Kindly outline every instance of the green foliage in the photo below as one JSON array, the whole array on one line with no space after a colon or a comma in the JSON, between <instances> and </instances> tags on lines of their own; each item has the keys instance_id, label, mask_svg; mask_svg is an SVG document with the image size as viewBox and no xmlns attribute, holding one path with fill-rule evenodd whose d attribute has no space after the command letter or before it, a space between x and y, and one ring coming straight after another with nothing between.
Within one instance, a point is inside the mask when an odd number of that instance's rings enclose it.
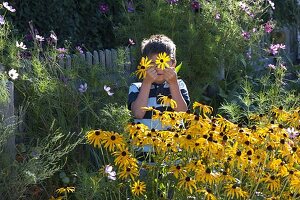
<instances>
[{"instance_id":1,"label":"green foliage","mask_svg":"<svg viewBox=\"0 0 300 200\"><path fill-rule=\"evenodd\" d=\"M118 27L117 32L121 42L128 38L134 38L139 45L143 38L149 37L152 34L162 33L173 39L177 47L177 61L182 63L182 67L180 75L186 82L192 97L198 100L203 99L202 95L205 84L218 85L220 80L226 81L224 90L226 91L234 85L236 79L239 79L240 75L245 72L246 63L245 53L251 48L255 52L258 47L258 41L261 39L263 31L262 25L264 22L258 17L267 11L264 1L246 2L254 16L254 18L241 9L238 1L200 1L201 8L197 12L192 9L190 1L179 1L175 4L169 4L168 1L162 0L156 1L147 0L143 1L135 2L136 12L127 14L124 18L127 21L122 22L122 26ZM244 39L242 35L243 31L251 33L250 39ZM138 59L140 55L140 49L137 47L135 55ZM252 28L257 28L257 32L252 32ZM219 14L220 19L215 18Z\"/></svg>"},{"instance_id":2,"label":"green foliage","mask_svg":"<svg viewBox=\"0 0 300 200\"><path fill-rule=\"evenodd\" d=\"M73 45L79 45L83 44L87 49L96 49L116 46L114 34L114 23L118 23L119 19L120 19L119 14L121 11L120 1L106 1L90 0L86 1L72 0L66 0L62 1L58 0L33 1L27 0L18 0L13 5L18 11L14 18L16 27L22 33L28 32L28 24L31 20L36 27L40 36L49 37L48 33L52 30L58 35L59 41L59 45L62 46L65 40L71 41ZM103 15L99 10L99 3L106 3L109 5L109 12Z\"/></svg>"},{"instance_id":3,"label":"green foliage","mask_svg":"<svg viewBox=\"0 0 300 200\"><path fill-rule=\"evenodd\" d=\"M262 71L257 75L253 74L253 76L247 76L242 82L240 90L238 90L230 96L228 96L227 102L223 104L220 109L223 113L227 114L229 119L235 122L242 123L246 124L251 123L251 119L255 115L260 115L262 116L269 112L273 109L281 106L285 109L293 110L297 108L300 104L299 97L300 97L299 90L296 84L296 87L291 87L291 83L295 82L299 84L299 79L292 79L287 75L293 72L295 73L293 65L287 67L287 70L283 63L281 57L277 57L277 63L274 69L270 68Z\"/></svg>"},{"instance_id":4,"label":"green foliage","mask_svg":"<svg viewBox=\"0 0 300 200\"><path fill-rule=\"evenodd\" d=\"M22 197L30 185L36 184L41 182L53 176L54 173L61 169L64 164L63 160L78 144L82 142L83 137L75 133L62 134L58 129L51 134L47 135L44 139L40 140L36 145L32 144L27 147L28 154L23 156L23 160L16 162L10 167L5 168L1 168L0 187L0 193L3 198L8 199L18 199Z\"/></svg>"}]
</instances>

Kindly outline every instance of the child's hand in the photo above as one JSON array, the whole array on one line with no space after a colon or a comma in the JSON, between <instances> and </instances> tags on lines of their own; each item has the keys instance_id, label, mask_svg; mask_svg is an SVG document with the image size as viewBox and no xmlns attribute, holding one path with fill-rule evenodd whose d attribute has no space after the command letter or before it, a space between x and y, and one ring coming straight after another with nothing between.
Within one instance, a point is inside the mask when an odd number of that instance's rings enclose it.
<instances>
[{"instance_id":1,"label":"child's hand","mask_svg":"<svg viewBox=\"0 0 300 200\"><path fill-rule=\"evenodd\" d=\"M166 81L170 84L178 83L177 82L177 74L175 70L175 68L166 68L164 71L164 77Z\"/></svg>"},{"instance_id":2,"label":"child's hand","mask_svg":"<svg viewBox=\"0 0 300 200\"><path fill-rule=\"evenodd\" d=\"M146 77L144 78L144 82L152 84L156 79L158 76L156 69L154 67L150 67L146 72Z\"/></svg>"}]
</instances>

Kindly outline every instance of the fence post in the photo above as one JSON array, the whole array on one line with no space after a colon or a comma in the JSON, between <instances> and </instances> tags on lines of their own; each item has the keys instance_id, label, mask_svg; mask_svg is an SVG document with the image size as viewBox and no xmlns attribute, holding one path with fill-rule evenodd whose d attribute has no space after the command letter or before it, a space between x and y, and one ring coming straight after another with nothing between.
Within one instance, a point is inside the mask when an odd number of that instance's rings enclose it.
<instances>
[{"instance_id":1,"label":"fence post","mask_svg":"<svg viewBox=\"0 0 300 200\"><path fill-rule=\"evenodd\" d=\"M7 81L6 85L9 93L9 100L6 104L2 105L0 105L0 116L4 116L4 125L11 125L15 124L14 109L14 85L12 81ZM9 137L4 145L4 148L2 153L0 154L2 159L1 160L2 162L5 161L5 163L0 163L0 168L4 167L4 165L6 165L10 166L10 165L15 159L16 155L15 136L16 135L13 135ZM4 70L1 69L3 67L1 66L0 65L0 72ZM0 134L4 134L2 133L0 133Z\"/></svg>"}]
</instances>

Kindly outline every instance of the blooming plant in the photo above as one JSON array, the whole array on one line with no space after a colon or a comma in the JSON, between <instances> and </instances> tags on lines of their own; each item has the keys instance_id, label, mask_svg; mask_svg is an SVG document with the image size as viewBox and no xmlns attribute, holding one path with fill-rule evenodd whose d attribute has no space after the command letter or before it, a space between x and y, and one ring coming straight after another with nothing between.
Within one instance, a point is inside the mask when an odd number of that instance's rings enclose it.
<instances>
[{"instance_id":1,"label":"blooming plant","mask_svg":"<svg viewBox=\"0 0 300 200\"><path fill-rule=\"evenodd\" d=\"M135 73L139 79L147 77L146 76L146 72L149 68L154 66L153 63L155 62L156 66L161 69L163 70L170 67L168 63L171 59L170 59L169 55L167 55L164 51L163 53L159 53L155 61L150 60L147 56L141 58L141 60L139 64Z\"/></svg>"},{"instance_id":2,"label":"blooming plant","mask_svg":"<svg viewBox=\"0 0 300 200\"><path fill-rule=\"evenodd\" d=\"M275 107L263 117L253 118L252 125L248 126L233 123L220 115L212 116L212 108L195 101L193 105L194 112L162 112L152 109L153 118L157 118L170 129L158 131L153 127L148 127L142 124L131 123L127 125L126 132L121 134L114 132L99 130L92 130L87 133L87 142L101 149L101 145L115 156L114 164L117 168L117 177L115 181L131 185L132 196L143 196L154 200L160 196L167 198L172 193L173 199L186 199L189 195L195 198L216 199L253 199L261 197L266 198L278 197L283 199L292 199L300 196L300 170L299 166L300 158L299 142L300 114L300 107L289 111L285 110L281 107ZM149 164L147 160L140 163L137 159L137 148L149 145L153 147L154 151L148 155L152 160ZM145 170L147 176L140 174ZM159 113L157 117L155 113Z\"/></svg>"}]
</instances>

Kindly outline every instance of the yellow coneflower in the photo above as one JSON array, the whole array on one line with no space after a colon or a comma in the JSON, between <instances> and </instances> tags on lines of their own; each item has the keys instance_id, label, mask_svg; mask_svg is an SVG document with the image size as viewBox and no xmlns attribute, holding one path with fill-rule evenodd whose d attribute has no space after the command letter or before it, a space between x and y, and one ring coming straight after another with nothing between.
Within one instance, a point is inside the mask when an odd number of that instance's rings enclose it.
<instances>
[{"instance_id":1,"label":"yellow coneflower","mask_svg":"<svg viewBox=\"0 0 300 200\"><path fill-rule=\"evenodd\" d=\"M167 95L169 96L163 96L158 99L158 100L160 103L161 104L165 106L171 105L169 106L173 109L177 107L177 105L176 101L172 99L172 95Z\"/></svg>"},{"instance_id":2,"label":"yellow coneflower","mask_svg":"<svg viewBox=\"0 0 300 200\"><path fill-rule=\"evenodd\" d=\"M230 184L224 187L225 188L226 196L230 198L237 199L241 198L245 198L249 195L248 194L247 192L242 190L237 184Z\"/></svg>"},{"instance_id":3,"label":"yellow coneflower","mask_svg":"<svg viewBox=\"0 0 300 200\"><path fill-rule=\"evenodd\" d=\"M94 147L99 148L100 148L100 144L102 139L103 139L104 136L103 131L99 130L92 130L88 132L87 132L86 136L87 140L88 143L93 145Z\"/></svg>"},{"instance_id":4,"label":"yellow coneflower","mask_svg":"<svg viewBox=\"0 0 300 200\"><path fill-rule=\"evenodd\" d=\"M179 181L178 184L179 188L183 188L187 190L192 194L194 192L192 191L197 189L196 185L196 181L190 177L188 176L184 176L186 177L182 177Z\"/></svg>"},{"instance_id":5,"label":"yellow coneflower","mask_svg":"<svg viewBox=\"0 0 300 200\"><path fill-rule=\"evenodd\" d=\"M159 53L155 62L157 65L157 67L163 70L166 68L170 67L169 66L168 62L171 60L169 56L164 52L165 53Z\"/></svg>"},{"instance_id":6,"label":"yellow coneflower","mask_svg":"<svg viewBox=\"0 0 300 200\"><path fill-rule=\"evenodd\" d=\"M105 145L104 146L104 147L109 149L109 151L113 152L116 148L119 149L123 148L125 145L124 141L123 136L120 135L120 134L113 132L106 132L106 134L104 136L102 141L100 142Z\"/></svg>"},{"instance_id":7,"label":"yellow coneflower","mask_svg":"<svg viewBox=\"0 0 300 200\"><path fill-rule=\"evenodd\" d=\"M75 187L63 187L58 189L55 191L59 194L71 193L75 192Z\"/></svg>"},{"instance_id":8,"label":"yellow coneflower","mask_svg":"<svg viewBox=\"0 0 300 200\"><path fill-rule=\"evenodd\" d=\"M204 183L209 183L211 185L216 182L217 182L218 178L219 178L220 174L216 172L212 172L212 170L208 167L205 169L206 168L202 169L198 169L196 172L196 180Z\"/></svg>"},{"instance_id":9,"label":"yellow coneflower","mask_svg":"<svg viewBox=\"0 0 300 200\"><path fill-rule=\"evenodd\" d=\"M280 191L279 190L281 185L280 180L279 178L274 175L267 175L267 176L261 179L260 181L266 184L268 189L272 192Z\"/></svg>"},{"instance_id":10,"label":"yellow coneflower","mask_svg":"<svg viewBox=\"0 0 300 200\"><path fill-rule=\"evenodd\" d=\"M129 166L133 166L137 167L137 162L136 158L133 158L131 154L132 153L129 153L128 149L124 149L120 151L118 151L113 153L114 157L115 155L116 157L114 161L117 166L118 164L120 168Z\"/></svg>"},{"instance_id":11,"label":"yellow coneflower","mask_svg":"<svg viewBox=\"0 0 300 200\"><path fill-rule=\"evenodd\" d=\"M173 174L176 178L185 176L186 174L186 172L182 166L178 165L174 166L171 166L170 168L170 172L174 173Z\"/></svg>"},{"instance_id":12,"label":"yellow coneflower","mask_svg":"<svg viewBox=\"0 0 300 200\"><path fill-rule=\"evenodd\" d=\"M142 195L146 190L146 184L144 182L140 182L139 180L135 182L134 182L133 186L131 188L132 193L137 196Z\"/></svg>"},{"instance_id":13,"label":"yellow coneflower","mask_svg":"<svg viewBox=\"0 0 300 200\"><path fill-rule=\"evenodd\" d=\"M119 173L119 177L122 179L125 179L129 177L130 177L133 181L135 177L139 175L139 173L137 167L131 166L127 166L126 168L122 168L124 169Z\"/></svg>"},{"instance_id":14,"label":"yellow coneflower","mask_svg":"<svg viewBox=\"0 0 300 200\"><path fill-rule=\"evenodd\" d=\"M292 178L290 182L291 191L294 193L295 193L299 194L300 192L300 177L299 177L295 176L297 177Z\"/></svg>"},{"instance_id":15,"label":"yellow coneflower","mask_svg":"<svg viewBox=\"0 0 300 200\"><path fill-rule=\"evenodd\" d=\"M146 73L147 69L151 67L152 66L154 66L151 63L152 61L148 59L147 55L146 57L142 57L142 58L139 64L135 73L136 73L139 79L144 78L146 77Z\"/></svg>"},{"instance_id":16,"label":"yellow coneflower","mask_svg":"<svg viewBox=\"0 0 300 200\"><path fill-rule=\"evenodd\" d=\"M194 102L193 105L193 109L196 109L198 106L201 112L202 112L205 117L206 115L207 114L212 114L213 110L214 109L210 106L202 104L198 102Z\"/></svg>"},{"instance_id":17,"label":"yellow coneflower","mask_svg":"<svg viewBox=\"0 0 300 200\"><path fill-rule=\"evenodd\" d=\"M211 189L209 188L205 188L207 189L200 190L199 193L204 193L204 200L217 200L217 199L214 195Z\"/></svg>"}]
</instances>

